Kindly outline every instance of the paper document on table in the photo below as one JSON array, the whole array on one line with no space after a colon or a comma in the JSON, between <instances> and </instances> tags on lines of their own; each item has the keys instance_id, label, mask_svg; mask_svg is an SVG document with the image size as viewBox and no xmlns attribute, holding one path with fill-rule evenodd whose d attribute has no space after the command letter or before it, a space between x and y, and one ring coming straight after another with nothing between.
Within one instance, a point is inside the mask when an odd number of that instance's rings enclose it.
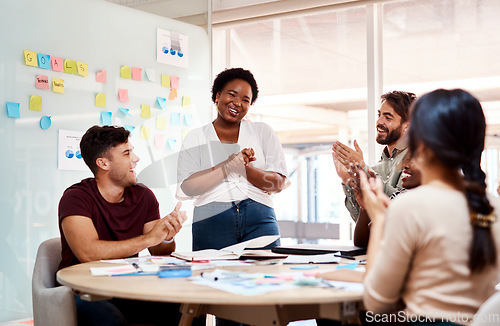
<instances>
[{"instance_id":1,"label":"paper document on table","mask_svg":"<svg viewBox=\"0 0 500 326\"><path fill-rule=\"evenodd\" d=\"M245 250L245 249L256 248L261 248L266 246L272 243L278 239L280 235L271 235L267 236L263 236L223 248L219 250L213 249L208 249L190 252L175 252L171 254L172 256L186 260L190 261L195 260L211 260L234 259L239 259Z\"/></svg>"},{"instance_id":2,"label":"paper document on table","mask_svg":"<svg viewBox=\"0 0 500 326\"><path fill-rule=\"evenodd\" d=\"M337 263L340 261L341 257L340 258L337 254L331 253L333 254L311 255L291 255L286 258L283 262L283 264L307 264L311 263L315 264L320 263Z\"/></svg>"},{"instance_id":3,"label":"paper document on table","mask_svg":"<svg viewBox=\"0 0 500 326\"><path fill-rule=\"evenodd\" d=\"M323 280L322 282L327 285L334 288L341 289L347 292L362 292L364 291L364 287L363 283L351 282L335 281Z\"/></svg>"}]
</instances>

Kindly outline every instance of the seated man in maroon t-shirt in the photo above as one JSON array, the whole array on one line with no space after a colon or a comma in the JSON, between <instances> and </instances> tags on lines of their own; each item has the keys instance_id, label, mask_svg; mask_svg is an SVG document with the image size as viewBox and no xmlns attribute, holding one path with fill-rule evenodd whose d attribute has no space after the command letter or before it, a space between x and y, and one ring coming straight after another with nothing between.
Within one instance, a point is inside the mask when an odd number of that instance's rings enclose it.
<instances>
[{"instance_id":1,"label":"seated man in maroon t-shirt","mask_svg":"<svg viewBox=\"0 0 500 326\"><path fill-rule=\"evenodd\" d=\"M71 186L64 193L59 204L59 226L62 244L62 259L59 269L76 264L104 259L114 259L135 256L141 251L147 248L152 255L167 255L175 250L174 236L178 233L186 219L185 211L180 211L180 202L168 216L160 218L158 201L152 191L144 185L137 183L135 168L139 158L133 153L133 147L128 140L130 132L121 127L105 126L92 126L83 136L80 143L81 154L94 176ZM76 296L78 325L124 325L131 322L135 323L162 324L178 323L180 317L179 305L175 304L113 299L108 301L86 302Z\"/></svg>"}]
</instances>

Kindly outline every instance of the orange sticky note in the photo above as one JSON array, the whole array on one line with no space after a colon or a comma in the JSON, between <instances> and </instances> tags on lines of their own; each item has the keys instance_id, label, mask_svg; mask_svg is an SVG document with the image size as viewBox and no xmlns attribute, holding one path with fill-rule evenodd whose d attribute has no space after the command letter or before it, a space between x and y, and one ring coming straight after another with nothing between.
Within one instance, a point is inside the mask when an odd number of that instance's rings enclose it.
<instances>
[{"instance_id":1,"label":"orange sticky note","mask_svg":"<svg viewBox=\"0 0 500 326\"><path fill-rule=\"evenodd\" d=\"M50 61L51 59L51 64L52 70L60 72L64 72L64 63L62 58L56 57L51 56Z\"/></svg>"},{"instance_id":2,"label":"orange sticky note","mask_svg":"<svg viewBox=\"0 0 500 326\"><path fill-rule=\"evenodd\" d=\"M132 79L137 81L141 81L142 77L142 69L140 68L132 67Z\"/></svg>"},{"instance_id":3,"label":"orange sticky note","mask_svg":"<svg viewBox=\"0 0 500 326\"><path fill-rule=\"evenodd\" d=\"M88 77L88 64L80 62L77 61L77 70L79 75L83 76Z\"/></svg>"},{"instance_id":4,"label":"orange sticky note","mask_svg":"<svg viewBox=\"0 0 500 326\"><path fill-rule=\"evenodd\" d=\"M179 89L179 77L175 76L171 76L170 78L171 82L171 88L175 89Z\"/></svg>"},{"instance_id":5,"label":"orange sticky note","mask_svg":"<svg viewBox=\"0 0 500 326\"><path fill-rule=\"evenodd\" d=\"M77 69L76 62L73 60L68 59L64 60L64 72L66 73L70 73L75 74L77 73Z\"/></svg>"},{"instance_id":6,"label":"orange sticky note","mask_svg":"<svg viewBox=\"0 0 500 326\"><path fill-rule=\"evenodd\" d=\"M130 66L127 66L125 65L121 67L120 72L121 78L131 79L131 70Z\"/></svg>"},{"instance_id":7,"label":"orange sticky note","mask_svg":"<svg viewBox=\"0 0 500 326\"><path fill-rule=\"evenodd\" d=\"M169 96L169 100L175 100L173 99L177 98L177 91L176 89L172 89Z\"/></svg>"},{"instance_id":8,"label":"orange sticky note","mask_svg":"<svg viewBox=\"0 0 500 326\"><path fill-rule=\"evenodd\" d=\"M170 87L170 77L169 75L161 74L161 85L165 87Z\"/></svg>"},{"instance_id":9,"label":"orange sticky note","mask_svg":"<svg viewBox=\"0 0 500 326\"><path fill-rule=\"evenodd\" d=\"M49 90L50 89L49 85L49 81L48 76L43 75L39 74L41 75L37 75L36 80L36 88L41 89Z\"/></svg>"},{"instance_id":10,"label":"orange sticky note","mask_svg":"<svg viewBox=\"0 0 500 326\"><path fill-rule=\"evenodd\" d=\"M24 50L24 52L25 64L29 66L38 67L38 64L37 53L32 51Z\"/></svg>"},{"instance_id":11,"label":"orange sticky note","mask_svg":"<svg viewBox=\"0 0 500 326\"><path fill-rule=\"evenodd\" d=\"M141 117L144 118L149 118L151 117L150 106L148 105L141 105Z\"/></svg>"},{"instance_id":12,"label":"orange sticky note","mask_svg":"<svg viewBox=\"0 0 500 326\"><path fill-rule=\"evenodd\" d=\"M96 73L96 81L102 83L106 83L106 70L101 70Z\"/></svg>"},{"instance_id":13,"label":"orange sticky note","mask_svg":"<svg viewBox=\"0 0 500 326\"><path fill-rule=\"evenodd\" d=\"M149 139L150 137L150 128L147 126L142 126L141 131L141 138L144 139Z\"/></svg>"},{"instance_id":14,"label":"orange sticky note","mask_svg":"<svg viewBox=\"0 0 500 326\"><path fill-rule=\"evenodd\" d=\"M128 90L126 89L118 89L119 97L120 102L129 102Z\"/></svg>"},{"instance_id":15,"label":"orange sticky note","mask_svg":"<svg viewBox=\"0 0 500 326\"><path fill-rule=\"evenodd\" d=\"M32 95L30 98L30 110L42 111L42 97L40 96Z\"/></svg>"},{"instance_id":16,"label":"orange sticky note","mask_svg":"<svg viewBox=\"0 0 500 326\"><path fill-rule=\"evenodd\" d=\"M97 93L95 97L95 106L102 107L106 107L106 95L103 93Z\"/></svg>"},{"instance_id":17,"label":"orange sticky note","mask_svg":"<svg viewBox=\"0 0 500 326\"><path fill-rule=\"evenodd\" d=\"M65 93L64 82L64 80L62 79L56 78L52 78L52 88L53 92L63 94Z\"/></svg>"}]
</instances>

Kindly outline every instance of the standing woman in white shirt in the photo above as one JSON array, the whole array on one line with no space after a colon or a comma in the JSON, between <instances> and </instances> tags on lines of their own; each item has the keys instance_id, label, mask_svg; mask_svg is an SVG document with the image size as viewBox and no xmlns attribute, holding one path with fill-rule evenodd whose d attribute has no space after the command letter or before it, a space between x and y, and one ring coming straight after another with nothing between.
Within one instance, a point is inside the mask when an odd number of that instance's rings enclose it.
<instances>
[{"instance_id":1,"label":"standing woman in white shirt","mask_svg":"<svg viewBox=\"0 0 500 326\"><path fill-rule=\"evenodd\" d=\"M260 122L251 122L244 118L250 107L257 100L258 90L257 84L251 72L240 68L225 69L215 78L212 89L212 99L217 109L218 114L215 120L211 123L191 131L184 140L179 156L177 176L178 185L176 197L181 200L195 199L192 230L193 242L193 250L198 250L211 248L218 249L264 235L280 235L272 202L271 195L283 190L288 181L284 154L281 144L273 131L267 124ZM267 248L279 245L279 239Z\"/></svg>"}]
</instances>

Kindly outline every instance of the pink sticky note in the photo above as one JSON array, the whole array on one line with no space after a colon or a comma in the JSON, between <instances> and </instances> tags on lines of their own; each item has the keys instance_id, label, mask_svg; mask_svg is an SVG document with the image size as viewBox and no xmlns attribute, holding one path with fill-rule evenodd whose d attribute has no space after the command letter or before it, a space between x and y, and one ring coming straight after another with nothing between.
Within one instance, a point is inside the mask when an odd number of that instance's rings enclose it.
<instances>
[{"instance_id":1,"label":"pink sticky note","mask_svg":"<svg viewBox=\"0 0 500 326\"><path fill-rule=\"evenodd\" d=\"M43 75L39 74L41 75L37 75L36 80L36 88L41 89L49 90L50 89L48 76Z\"/></svg>"},{"instance_id":2,"label":"pink sticky note","mask_svg":"<svg viewBox=\"0 0 500 326\"><path fill-rule=\"evenodd\" d=\"M106 70L101 70L96 73L96 81L102 83L106 83Z\"/></svg>"},{"instance_id":3,"label":"pink sticky note","mask_svg":"<svg viewBox=\"0 0 500 326\"><path fill-rule=\"evenodd\" d=\"M164 146L164 141L163 134L155 134L154 141L154 146L160 148Z\"/></svg>"},{"instance_id":4,"label":"pink sticky note","mask_svg":"<svg viewBox=\"0 0 500 326\"><path fill-rule=\"evenodd\" d=\"M64 72L64 63L62 58L52 56L50 57L52 70L60 72Z\"/></svg>"},{"instance_id":5,"label":"pink sticky note","mask_svg":"<svg viewBox=\"0 0 500 326\"><path fill-rule=\"evenodd\" d=\"M128 91L127 89L118 89L119 96L119 100L122 102L129 102Z\"/></svg>"},{"instance_id":6,"label":"pink sticky note","mask_svg":"<svg viewBox=\"0 0 500 326\"><path fill-rule=\"evenodd\" d=\"M179 89L179 77L174 76L170 76L171 88L174 89Z\"/></svg>"},{"instance_id":7,"label":"pink sticky note","mask_svg":"<svg viewBox=\"0 0 500 326\"><path fill-rule=\"evenodd\" d=\"M140 68L132 67L132 79L134 80L141 81L142 75L142 69Z\"/></svg>"}]
</instances>

